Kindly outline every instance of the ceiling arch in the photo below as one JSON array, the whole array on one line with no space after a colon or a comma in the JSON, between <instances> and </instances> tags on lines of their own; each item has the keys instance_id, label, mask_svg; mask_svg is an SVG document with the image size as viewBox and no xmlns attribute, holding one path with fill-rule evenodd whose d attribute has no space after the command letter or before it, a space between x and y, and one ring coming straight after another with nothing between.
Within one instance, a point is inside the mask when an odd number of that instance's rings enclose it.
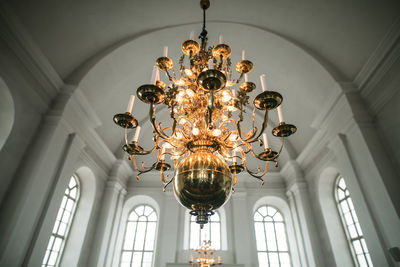
<instances>
[{"instance_id":1,"label":"ceiling arch","mask_svg":"<svg viewBox=\"0 0 400 267\"><path fill-rule=\"evenodd\" d=\"M294 156L299 154L310 139L314 132L310 125L326 101L327 96L338 93L339 88L331 74L312 56L306 51L286 39L257 27L235 23L208 23L210 45L215 44L219 34L223 35L225 41L231 45L233 50L232 59L234 65L240 58L241 50L245 48L247 57L255 63L255 68L248 78L258 85L258 93L260 89L259 75L263 73L267 74L268 89L279 91L284 96L283 109L286 122L296 124L300 131L288 140L292 142ZM125 110L129 94L136 94L136 88L150 80L151 70L156 58L162 54L163 45L169 45L169 56L176 62L180 55L180 47L181 41L187 39L190 31L193 30L193 24L165 28L140 35L100 54L93 65L87 68L80 79L79 86L82 90L101 119L102 124L97 130L111 150L118 154L122 137L122 131L112 123L112 115ZM133 112L138 121L145 121L148 114L148 106L136 99ZM158 121L168 121L168 114L163 112L158 116ZM271 112L271 122L277 122L277 114ZM151 147L151 140L143 146ZM148 128L144 131L149 132L152 128ZM254 92L251 98L258 94Z\"/></svg>"}]
</instances>

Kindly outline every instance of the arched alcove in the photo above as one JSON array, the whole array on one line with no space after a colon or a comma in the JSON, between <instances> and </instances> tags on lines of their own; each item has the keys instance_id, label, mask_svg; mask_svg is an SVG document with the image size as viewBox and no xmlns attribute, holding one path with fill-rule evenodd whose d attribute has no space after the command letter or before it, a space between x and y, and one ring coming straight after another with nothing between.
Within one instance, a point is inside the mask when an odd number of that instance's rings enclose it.
<instances>
[{"instance_id":1,"label":"arched alcove","mask_svg":"<svg viewBox=\"0 0 400 267\"><path fill-rule=\"evenodd\" d=\"M80 166L75 172L80 184L80 198L76 210L64 251L60 265L61 267L74 266L78 266L87 231L89 222L92 214L96 193L96 178L92 170L86 166Z\"/></svg>"},{"instance_id":2,"label":"arched alcove","mask_svg":"<svg viewBox=\"0 0 400 267\"><path fill-rule=\"evenodd\" d=\"M332 255L337 266L353 266L353 261L349 249L346 236L342 224L339 212L338 211L334 195L335 184L340 172L334 167L327 167L320 173L318 181L318 198L323 220L325 224L328 237L327 244L332 251Z\"/></svg>"},{"instance_id":3,"label":"arched alcove","mask_svg":"<svg viewBox=\"0 0 400 267\"><path fill-rule=\"evenodd\" d=\"M13 98L12 98L11 94L7 85L1 77L0 78L0 150L1 150L7 139L12 129L14 122L14 116L15 114Z\"/></svg>"}]
</instances>

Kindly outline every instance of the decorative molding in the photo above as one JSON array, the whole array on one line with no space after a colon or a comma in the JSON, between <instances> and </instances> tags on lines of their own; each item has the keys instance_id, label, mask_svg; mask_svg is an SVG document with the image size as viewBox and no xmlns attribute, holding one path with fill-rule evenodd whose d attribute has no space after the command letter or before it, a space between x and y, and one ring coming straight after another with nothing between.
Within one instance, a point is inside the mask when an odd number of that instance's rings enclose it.
<instances>
[{"instance_id":1,"label":"decorative molding","mask_svg":"<svg viewBox=\"0 0 400 267\"><path fill-rule=\"evenodd\" d=\"M395 21L392 25L384 37L363 67L354 80L354 84L356 84L361 95L365 98L371 101L369 109L375 114L379 112L398 90L398 86L390 86L384 93L374 94L382 89L380 85L393 66L400 57L400 17Z\"/></svg>"},{"instance_id":2,"label":"decorative molding","mask_svg":"<svg viewBox=\"0 0 400 267\"><path fill-rule=\"evenodd\" d=\"M400 37L400 17L398 17L379 44L362 68L354 80L354 82L358 87L361 94L365 97L369 95L372 91L376 89L377 84L387 72L400 55L399 43Z\"/></svg>"},{"instance_id":3,"label":"decorative molding","mask_svg":"<svg viewBox=\"0 0 400 267\"><path fill-rule=\"evenodd\" d=\"M35 43L19 20L5 1L0 1L0 38L4 40L9 47L21 61L26 68L38 82L41 86L37 87L33 87L41 99L46 103L50 103L53 98L58 94L59 90L63 85L63 81L62 80Z\"/></svg>"}]
</instances>

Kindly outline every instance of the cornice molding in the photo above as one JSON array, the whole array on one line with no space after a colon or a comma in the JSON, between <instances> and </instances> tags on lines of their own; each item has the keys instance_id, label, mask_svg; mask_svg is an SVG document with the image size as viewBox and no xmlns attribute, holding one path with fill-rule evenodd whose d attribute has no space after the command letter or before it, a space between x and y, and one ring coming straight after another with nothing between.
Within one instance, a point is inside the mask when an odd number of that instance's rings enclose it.
<instances>
[{"instance_id":1,"label":"cornice molding","mask_svg":"<svg viewBox=\"0 0 400 267\"><path fill-rule=\"evenodd\" d=\"M389 72L395 63L400 57L400 15L389 29L384 37L362 68L354 80L354 84L356 84L361 95L367 99L371 99L369 108L374 114L378 113L398 90L398 86L390 86L385 91L378 94L374 92L382 89L380 85L384 79L386 74Z\"/></svg>"},{"instance_id":2,"label":"cornice molding","mask_svg":"<svg viewBox=\"0 0 400 267\"><path fill-rule=\"evenodd\" d=\"M33 87L40 98L46 103L50 103L52 99L56 96L63 85L63 81L40 50L17 17L5 1L0 1L0 37L9 47L41 86L37 87Z\"/></svg>"},{"instance_id":3,"label":"cornice molding","mask_svg":"<svg viewBox=\"0 0 400 267\"><path fill-rule=\"evenodd\" d=\"M363 96L368 96L376 87L376 85L390 68L400 55L400 49L399 45L400 37L400 17L398 17L374 51L371 55L358 74L355 78L354 82Z\"/></svg>"}]
</instances>

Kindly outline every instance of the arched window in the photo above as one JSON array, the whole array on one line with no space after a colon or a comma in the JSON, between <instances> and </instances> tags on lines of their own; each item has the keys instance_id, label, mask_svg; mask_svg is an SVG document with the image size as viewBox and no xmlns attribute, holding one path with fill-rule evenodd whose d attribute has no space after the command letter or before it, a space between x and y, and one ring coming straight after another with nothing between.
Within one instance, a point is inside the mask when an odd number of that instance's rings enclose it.
<instances>
[{"instance_id":1,"label":"arched window","mask_svg":"<svg viewBox=\"0 0 400 267\"><path fill-rule=\"evenodd\" d=\"M131 212L128 219L122 251L120 267L151 267L153 263L155 242L157 225L157 215L155 211L151 206L145 205L140 205Z\"/></svg>"},{"instance_id":2,"label":"arched window","mask_svg":"<svg viewBox=\"0 0 400 267\"><path fill-rule=\"evenodd\" d=\"M210 217L209 223L205 224L203 229L200 229L200 225L196 223L194 215L189 217L191 217L190 221L189 232L190 233L189 238L190 249L195 249L199 248L199 246L203 244L203 241L211 241L211 246L216 250L221 250L221 222L219 213L215 211L215 214Z\"/></svg>"},{"instance_id":3,"label":"arched window","mask_svg":"<svg viewBox=\"0 0 400 267\"><path fill-rule=\"evenodd\" d=\"M362 267L366 267L373 266L370 256L357 215L355 211L354 206L345 182L343 177L339 176L336 184L335 193L336 199L341 216L342 220L349 242L350 246L352 250L353 257L358 266Z\"/></svg>"},{"instance_id":4,"label":"arched window","mask_svg":"<svg viewBox=\"0 0 400 267\"><path fill-rule=\"evenodd\" d=\"M46 251L45 255L42 262L42 267L47 267L58 266L59 264L62 253L68 234L70 226L74 216L76 207L79 199L79 195L80 191L78 178L73 175L70 179L68 186L65 191L57 216L52 232Z\"/></svg>"},{"instance_id":5,"label":"arched window","mask_svg":"<svg viewBox=\"0 0 400 267\"><path fill-rule=\"evenodd\" d=\"M283 217L279 211L275 208L270 206L264 205L257 209L254 215L255 232L258 256L259 267L290 267L291 265L289 250L287 241L285 225Z\"/></svg>"}]
</instances>

